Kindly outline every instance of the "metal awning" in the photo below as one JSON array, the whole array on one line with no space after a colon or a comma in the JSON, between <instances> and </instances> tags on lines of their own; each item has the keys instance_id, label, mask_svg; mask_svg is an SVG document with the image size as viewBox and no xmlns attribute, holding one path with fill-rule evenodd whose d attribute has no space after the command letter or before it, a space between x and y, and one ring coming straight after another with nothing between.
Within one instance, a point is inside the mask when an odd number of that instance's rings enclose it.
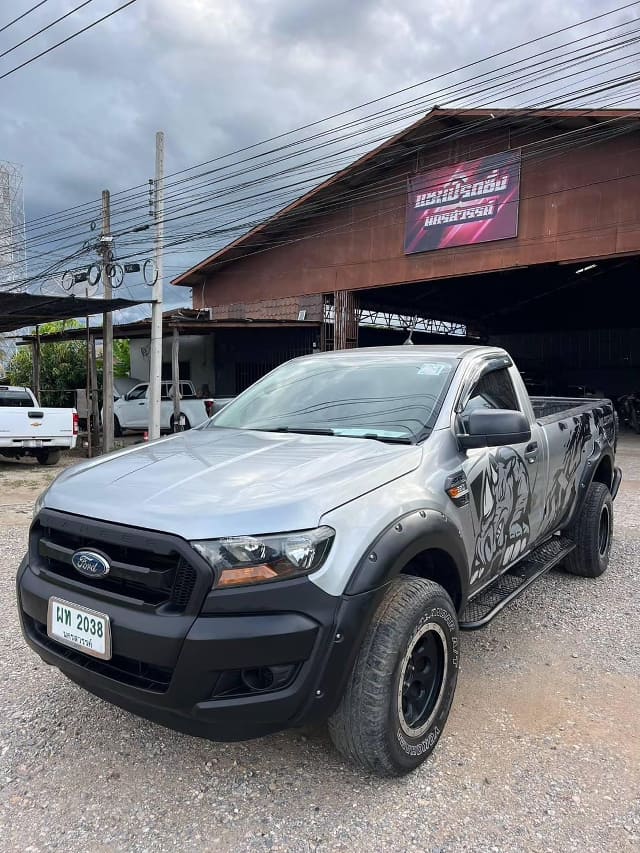
<instances>
[{"instance_id":1,"label":"metal awning","mask_svg":"<svg viewBox=\"0 0 640 853\"><path fill-rule=\"evenodd\" d=\"M29 326L110 312L149 303L145 301L138 301L119 298L109 300L71 296L57 296L37 295L26 293L0 293L0 333L15 331Z\"/></svg>"}]
</instances>

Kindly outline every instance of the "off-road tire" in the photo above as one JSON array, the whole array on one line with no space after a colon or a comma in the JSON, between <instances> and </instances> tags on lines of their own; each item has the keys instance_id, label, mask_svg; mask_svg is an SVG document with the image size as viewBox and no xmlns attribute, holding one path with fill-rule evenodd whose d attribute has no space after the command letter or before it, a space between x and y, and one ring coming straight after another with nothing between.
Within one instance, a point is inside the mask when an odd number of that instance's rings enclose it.
<instances>
[{"instance_id":1,"label":"off-road tire","mask_svg":"<svg viewBox=\"0 0 640 853\"><path fill-rule=\"evenodd\" d=\"M329 721L329 732L335 746L345 758L380 776L400 776L418 767L433 750L441 735L451 707L457 680L459 651L457 614L451 599L441 586L433 582L410 576L400 576L392 582L369 626L339 706ZM405 716L404 691L410 689L412 675L408 674L413 662L412 648L417 655L425 638L435 651L432 671L427 664L426 672L435 672L433 699L428 701L422 718L418 716L412 729Z\"/></svg>"},{"instance_id":2,"label":"off-road tire","mask_svg":"<svg viewBox=\"0 0 640 853\"><path fill-rule=\"evenodd\" d=\"M117 416L114 415L114 437L121 437L122 435L122 428L119 420Z\"/></svg>"},{"instance_id":3,"label":"off-road tire","mask_svg":"<svg viewBox=\"0 0 640 853\"><path fill-rule=\"evenodd\" d=\"M577 517L566 533L576 543L576 547L566 559L564 567L567 572L584 577L594 578L604 574L608 565L613 534L613 508L611 494L606 485L596 482L589 486L586 497Z\"/></svg>"},{"instance_id":4,"label":"off-road tire","mask_svg":"<svg viewBox=\"0 0 640 853\"><path fill-rule=\"evenodd\" d=\"M184 421L183 431L188 431L191 427L189 420L186 415L183 415ZM170 418L170 432L173 433L174 431L174 425L175 423L173 414Z\"/></svg>"},{"instance_id":5,"label":"off-road tire","mask_svg":"<svg viewBox=\"0 0 640 853\"><path fill-rule=\"evenodd\" d=\"M61 450L53 450L51 451L39 451L36 455L37 462L44 466L52 466L58 463L61 457Z\"/></svg>"}]
</instances>

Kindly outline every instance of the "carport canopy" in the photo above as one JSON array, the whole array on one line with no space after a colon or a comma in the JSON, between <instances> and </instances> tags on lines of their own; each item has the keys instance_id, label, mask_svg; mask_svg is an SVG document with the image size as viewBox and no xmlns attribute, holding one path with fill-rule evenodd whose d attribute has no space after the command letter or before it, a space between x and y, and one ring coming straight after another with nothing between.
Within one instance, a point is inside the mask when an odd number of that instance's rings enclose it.
<instances>
[{"instance_id":1,"label":"carport canopy","mask_svg":"<svg viewBox=\"0 0 640 853\"><path fill-rule=\"evenodd\" d=\"M513 332L525 333L598 327L625 328L638 327L637 302L635 293L640 272L640 257L635 254L625 257L588 259L571 263L544 264L454 278L368 288L355 291L360 307L370 310L389 311L405 316L413 315L466 324L467 328L484 335L503 334Z\"/></svg>"},{"instance_id":2,"label":"carport canopy","mask_svg":"<svg viewBox=\"0 0 640 853\"><path fill-rule=\"evenodd\" d=\"M72 296L59 296L37 295L26 293L0 293L0 333L15 331L27 327L54 321L61 321L91 315L102 314L147 303L143 301L137 301L120 298L107 300L99 298L87 298Z\"/></svg>"}]
</instances>

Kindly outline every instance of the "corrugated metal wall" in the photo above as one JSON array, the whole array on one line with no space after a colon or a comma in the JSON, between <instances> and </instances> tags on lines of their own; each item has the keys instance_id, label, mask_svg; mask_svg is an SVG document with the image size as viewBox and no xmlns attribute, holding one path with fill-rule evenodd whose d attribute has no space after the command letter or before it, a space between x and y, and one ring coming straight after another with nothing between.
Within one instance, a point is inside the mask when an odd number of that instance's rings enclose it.
<instances>
[{"instance_id":1,"label":"corrugated metal wall","mask_svg":"<svg viewBox=\"0 0 640 853\"><path fill-rule=\"evenodd\" d=\"M628 329L599 329L564 332L509 335L495 336L490 341L506 348L525 369L535 367L536 372L547 373L550 382L563 383L589 387L615 397L640 388L640 328Z\"/></svg>"}]
</instances>

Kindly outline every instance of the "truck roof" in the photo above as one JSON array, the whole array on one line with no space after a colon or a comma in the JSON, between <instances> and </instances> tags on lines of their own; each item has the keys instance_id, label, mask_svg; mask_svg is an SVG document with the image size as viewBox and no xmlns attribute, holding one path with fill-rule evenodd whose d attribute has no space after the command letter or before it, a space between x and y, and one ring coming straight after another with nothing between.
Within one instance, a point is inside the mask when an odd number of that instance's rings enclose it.
<instances>
[{"instance_id":1,"label":"truck roof","mask_svg":"<svg viewBox=\"0 0 640 853\"><path fill-rule=\"evenodd\" d=\"M403 345L357 348L317 353L312 357L335 358L361 356L365 357L374 355L379 356L403 354L403 355L418 354L422 353L426 356L430 354L448 358L461 359L471 354L493 353L506 355L506 351L499 347L468 344L446 344L442 345Z\"/></svg>"}]
</instances>

